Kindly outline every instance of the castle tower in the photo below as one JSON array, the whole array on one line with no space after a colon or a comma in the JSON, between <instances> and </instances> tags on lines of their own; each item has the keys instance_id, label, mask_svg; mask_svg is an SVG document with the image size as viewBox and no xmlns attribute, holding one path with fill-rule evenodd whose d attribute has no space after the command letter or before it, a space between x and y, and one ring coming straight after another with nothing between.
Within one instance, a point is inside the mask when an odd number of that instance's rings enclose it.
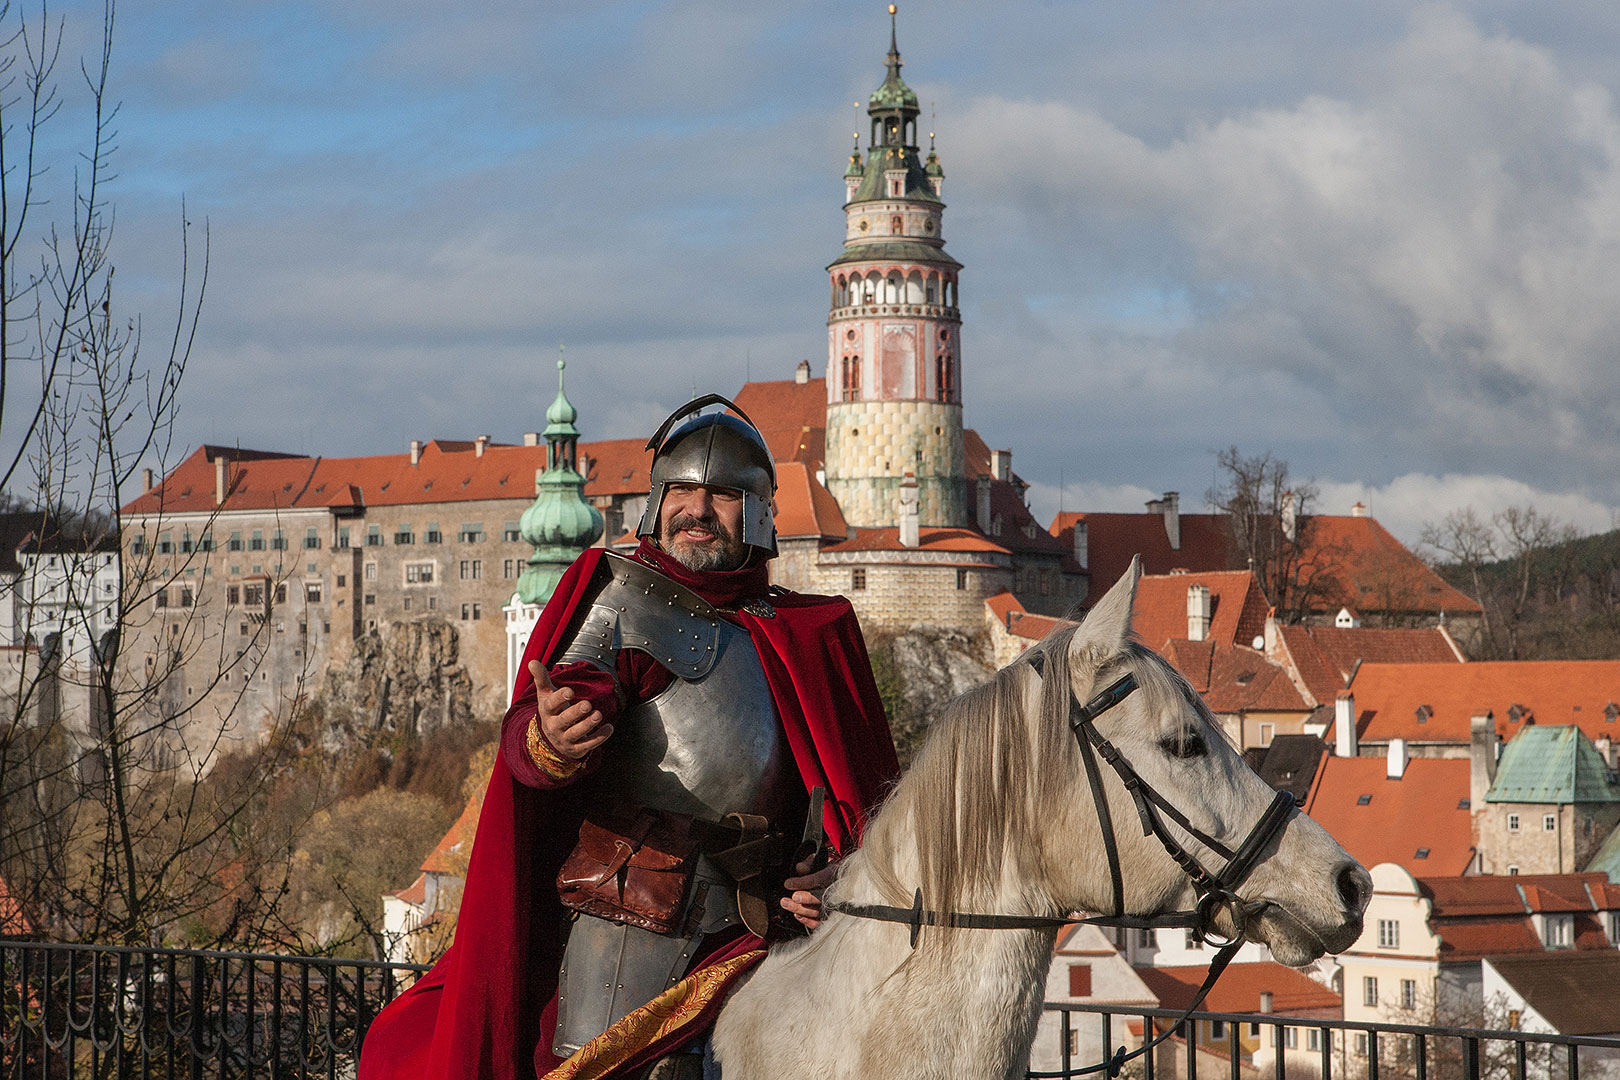
<instances>
[{"instance_id":1,"label":"castle tower","mask_svg":"<svg viewBox=\"0 0 1620 1080\"><path fill-rule=\"evenodd\" d=\"M564 360L558 359L559 391L546 416L547 465L536 480L536 500L522 515L519 525L521 536L533 549L512 597L504 609L508 646L508 684L515 682L518 662L545 603L549 600L559 580L574 560L603 534L603 514L583 498L584 477L577 471L577 412L565 395L563 383Z\"/></svg>"},{"instance_id":2,"label":"castle tower","mask_svg":"<svg viewBox=\"0 0 1620 1080\"><path fill-rule=\"evenodd\" d=\"M907 473L915 475L918 521L925 526L966 525L957 276L961 266L944 251L941 225L943 172L932 146L925 161L920 154L917 135L918 99L903 80L891 4L891 46L886 59L887 77L870 99L871 142L863 162L858 143L846 170L846 236L843 253L828 267L831 287L825 466L826 484L851 526L895 526L900 516L900 486Z\"/></svg>"}]
</instances>

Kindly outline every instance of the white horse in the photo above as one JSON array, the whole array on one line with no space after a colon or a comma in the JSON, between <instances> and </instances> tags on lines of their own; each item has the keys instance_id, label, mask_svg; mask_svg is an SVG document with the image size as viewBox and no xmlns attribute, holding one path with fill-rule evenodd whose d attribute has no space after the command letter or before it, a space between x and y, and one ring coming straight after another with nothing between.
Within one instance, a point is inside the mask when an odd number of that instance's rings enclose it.
<instances>
[{"instance_id":1,"label":"white horse","mask_svg":"<svg viewBox=\"0 0 1620 1080\"><path fill-rule=\"evenodd\" d=\"M1201 830L1234 849L1276 796L1223 737L1208 709L1174 668L1130 637L1130 619L1139 568L1135 563L1078 628L1060 629L1039 646L1042 663L1016 662L951 705L936 722L917 760L868 827L863 847L843 862L829 901L909 907L919 885L929 910L1050 916L1112 908L1112 886L1096 810L1068 719L1070 698L1083 701L1119 675L1134 673L1140 689L1098 719L1098 727L1140 775ZM810 938L778 947L730 998L717 1021L712 1044L728 1080L1014 1078L1024 1075L1057 930L926 929L913 950L908 926L833 912ZM1246 936L1267 944L1278 961L1298 966L1355 942L1372 885L1368 875L1315 821L1296 813L1238 891L1251 907ZM1123 873L1125 912L1142 915L1193 906L1191 883L1153 836L1143 837L1131 798L1107 766L1102 767ZM1172 823L1168 828L1213 871L1222 862Z\"/></svg>"}]
</instances>

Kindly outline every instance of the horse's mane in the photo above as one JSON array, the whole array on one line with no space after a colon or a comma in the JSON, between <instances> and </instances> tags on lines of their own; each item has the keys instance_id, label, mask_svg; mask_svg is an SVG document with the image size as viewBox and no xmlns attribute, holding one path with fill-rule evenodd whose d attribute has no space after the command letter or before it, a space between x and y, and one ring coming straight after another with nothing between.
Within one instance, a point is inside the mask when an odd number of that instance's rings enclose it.
<instances>
[{"instance_id":1,"label":"horse's mane","mask_svg":"<svg viewBox=\"0 0 1620 1080\"><path fill-rule=\"evenodd\" d=\"M1055 800L1070 798L1081 765L1068 721L1072 697L1068 654L1077 625L1061 627L989 681L953 699L931 725L928 737L914 764L869 827L863 845L868 871L886 903L910 907L914 888L921 887L926 908L943 911L979 910L1009 873L1022 883L1044 881L1040 836ZM1143 703L1155 712L1197 698L1169 664L1138 642L1130 641L1117 656L1102 658L1092 686L1079 688L1084 695L1125 669L1136 674ZM1027 669L1033 661L1042 672L1035 715L1026 715ZM914 842L920 880L910 882L904 854ZM924 939L949 941L958 935L924 933ZM1029 898L1036 907L1050 902L1035 894Z\"/></svg>"}]
</instances>

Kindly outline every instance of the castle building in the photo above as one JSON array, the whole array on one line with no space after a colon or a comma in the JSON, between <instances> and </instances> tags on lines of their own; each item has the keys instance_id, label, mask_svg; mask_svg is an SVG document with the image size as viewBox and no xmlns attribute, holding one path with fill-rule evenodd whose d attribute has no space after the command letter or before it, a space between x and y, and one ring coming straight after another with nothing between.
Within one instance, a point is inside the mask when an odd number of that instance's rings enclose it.
<instances>
[{"instance_id":1,"label":"castle building","mask_svg":"<svg viewBox=\"0 0 1620 1080\"><path fill-rule=\"evenodd\" d=\"M891 44L886 59L887 77L869 100L871 139L864 162L857 143L846 170L845 250L829 266L831 293L826 374L826 484L849 524L856 527L898 526L902 517L914 515L919 525L957 527L968 524L964 468L958 275L962 265L945 252L942 230L944 174L931 144L926 162L919 155L917 95L903 80L891 5Z\"/></svg>"}]
</instances>

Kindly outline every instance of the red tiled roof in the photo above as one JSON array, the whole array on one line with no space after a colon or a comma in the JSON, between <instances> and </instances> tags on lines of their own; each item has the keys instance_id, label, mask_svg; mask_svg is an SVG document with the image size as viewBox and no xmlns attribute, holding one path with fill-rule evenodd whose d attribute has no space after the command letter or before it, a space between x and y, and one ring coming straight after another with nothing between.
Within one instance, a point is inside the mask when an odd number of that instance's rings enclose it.
<instances>
[{"instance_id":1,"label":"red tiled roof","mask_svg":"<svg viewBox=\"0 0 1620 1080\"><path fill-rule=\"evenodd\" d=\"M426 901L426 873L420 873L410 886L402 890L396 891L393 895L400 900L417 907L423 906Z\"/></svg>"},{"instance_id":2,"label":"red tiled roof","mask_svg":"<svg viewBox=\"0 0 1620 1080\"><path fill-rule=\"evenodd\" d=\"M1315 607L1332 612L1342 605L1361 611L1385 611L1477 614L1482 610L1479 603L1451 586L1396 539L1375 518L1367 516L1313 515L1305 519L1307 542L1331 578Z\"/></svg>"},{"instance_id":3,"label":"red tiled roof","mask_svg":"<svg viewBox=\"0 0 1620 1080\"><path fill-rule=\"evenodd\" d=\"M1531 721L1523 718L1514 723L1509 712L1514 705L1524 707L1539 725L1576 724L1589 739L1615 735L1617 724L1606 719L1605 707L1620 700L1620 661L1506 661L1418 664L1363 664L1350 688L1355 698L1361 739L1380 742L1399 736L1410 741L1468 744L1471 716L1492 711L1498 734L1506 740ZM1426 721L1420 724L1416 713L1420 705L1432 710Z\"/></svg>"},{"instance_id":4,"label":"red tiled roof","mask_svg":"<svg viewBox=\"0 0 1620 1080\"><path fill-rule=\"evenodd\" d=\"M418 465L411 465L409 453L349 458L298 457L203 445L172 471L158 487L131 500L123 509L130 514L205 512L215 510L215 459L222 456L229 462L225 510L259 510L341 506L381 506L533 498L535 472L546 464L546 446L489 445L481 456L468 443L434 440L423 447ZM634 439L578 444L581 456L592 459L585 496L646 492L646 462Z\"/></svg>"},{"instance_id":5,"label":"red tiled roof","mask_svg":"<svg viewBox=\"0 0 1620 1080\"><path fill-rule=\"evenodd\" d=\"M468 801L460 815L437 845L426 857L420 867L421 871L461 875L465 873L467 859L477 827L481 808L481 797L475 796Z\"/></svg>"},{"instance_id":6,"label":"red tiled roof","mask_svg":"<svg viewBox=\"0 0 1620 1080\"><path fill-rule=\"evenodd\" d=\"M797 436L805 429L826 429L827 385L824 379L812 378L802 385L794 379L746 382L732 400L767 436L768 441L779 435ZM794 456L777 453L779 461ZM773 452L778 449L772 442Z\"/></svg>"},{"instance_id":7,"label":"red tiled roof","mask_svg":"<svg viewBox=\"0 0 1620 1080\"><path fill-rule=\"evenodd\" d=\"M834 498L805 465L793 462L778 463L775 525L778 535L783 538L810 537L844 539L847 535L847 526Z\"/></svg>"},{"instance_id":8,"label":"red tiled roof","mask_svg":"<svg viewBox=\"0 0 1620 1080\"><path fill-rule=\"evenodd\" d=\"M1038 524L1024 503L1021 488L1007 481L991 480L989 484L991 496L991 538L1011 551L1059 555L1069 554L1068 550ZM977 516L979 480L970 476L967 482L967 505L970 515ZM1070 569L1078 573L1079 567L1071 561ZM994 531L999 523L1000 531Z\"/></svg>"},{"instance_id":9,"label":"red tiled roof","mask_svg":"<svg viewBox=\"0 0 1620 1080\"><path fill-rule=\"evenodd\" d=\"M919 530L919 550L1009 554L1008 549L987 539L974 530L958 528L936 528L924 527ZM891 551L911 550L900 545L897 527L857 528L853 537L821 549L828 552Z\"/></svg>"},{"instance_id":10,"label":"red tiled roof","mask_svg":"<svg viewBox=\"0 0 1620 1080\"><path fill-rule=\"evenodd\" d=\"M1468 759L1412 758L1401 779L1388 779L1385 757L1328 757L1323 761L1307 801L1306 812L1321 825L1357 860L1368 867L1384 862L1396 863L1414 874L1463 874L1473 856L1471 814L1465 804L1470 797L1469 763ZM1419 849L1428 849L1427 858L1417 858ZM1370 796L1368 804L1358 804L1363 795Z\"/></svg>"},{"instance_id":11,"label":"red tiled roof","mask_svg":"<svg viewBox=\"0 0 1620 1080\"><path fill-rule=\"evenodd\" d=\"M1261 652L1242 646L1223 646L1213 640L1194 642L1182 639L1166 642L1161 648L1162 655L1184 675L1213 711L1227 714L1250 711L1275 711L1306 712L1310 709L1282 666L1269 660Z\"/></svg>"},{"instance_id":12,"label":"red tiled roof","mask_svg":"<svg viewBox=\"0 0 1620 1080\"><path fill-rule=\"evenodd\" d=\"M21 903L13 897L5 880L0 877L0 938L16 938L33 936L34 928L24 912Z\"/></svg>"},{"instance_id":13,"label":"red tiled roof","mask_svg":"<svg viewBox=\"0 0 1620 1080\"><path fill-rule=\"evenodd\" d=\"M1231 963L1211 990L1202 1007L1206 1012L1255 1013L1260 1010L1262 992L1271 992L1271 1012L1297 1016L1337 1016L1342 1006L1341 996L1296 969L1271 961ZM1135 971L1155 994L1163 1008L1185 1009L1190 1003L1209 972L1207 966L1178 966L1174 967L1138 967Z\"/></svg>"},{"instance_id":14,"label":"red tiled roof","mask_svg":"<svg viewBox=\"0 0 1620 1080\"><path fill-rule=\"evenodd\" d=\"M1605 874L1593 873L1418 877L1419 888L1432 900L1434 918L1479 917L1489 915L1521 915L1539 911L1590 911L1620 909L1620 892L1608 882Z\"/></svg>"},{"instance_id":15,"label":"red tiled roof","mask_svg":"<svg viewBox=\"0 0 1620 1080\"><path fill-rule=\"evenodd\" d=\"M1142 556L1144 573L1162 575L1177 569L1202 572L1232 569L1235 565L1230 529L1225 515L1180 513L1181 544L1177 550L1170 547L1162 513L1103 513L1063 512L1056 517L1048 529L1062 545L1072 551L1074 524L1083 519L1087 525L1088 569L1096 592L1109 586L1123 575L1135 554Z\"/></svg>"},{"instance_id":16,"label":"red tiled roof","mask_svg":"<svg viewBox=\"0 0 1620 1080\"><path fill-rule=\"evenodd\" d=\"M1455 663L1464 659L1443 627L1402 629L1287 625L1278 627L1285 652L1316 704L1331 704L1359 663Z\"/></svg>"},{"instance_id":17,"label":"red tiled roof","mask_svg":"<svg viewBox=\"0 0 1620 1080\"><path fill-rule=\"evenodd\" d=\"M985 603L993 615L1003 626L1007 625L1009 616L1025 612L1024 606L1010 590L1004 590L986 599Z\"/></svg>"},{"instance_id":18,"label":"red tiled roof","mask_svg":"<svg viewBox=\"0 0 1620 1080\"><path fill-rule=\"evenodd\" d=\"M1477 960L1484 955L1541 952L1544 947L1528 918L1516 918L1446 924L1440 923L1432 925L1433 932L1440 938L1439 960L1444 963Z\"/></svg>"},{"instance_id":19,"label":"red tiled roof","mask_svg":"<svg viewBox=\"0 0 1620 1080\"><path fill-rule=\"evenodd\" d=\"M1133 609L1132 628L1140 640L1157 651L1168 639L1186 639L1188 635L1188 590L1195 585L1210 589L1212 609L1208 640L1227 645L1249 646L1255 638L1263 635L1268 605L1251 572L1242 570L1143 576L1139 582Z\"/></svg>"}]
</instances>

